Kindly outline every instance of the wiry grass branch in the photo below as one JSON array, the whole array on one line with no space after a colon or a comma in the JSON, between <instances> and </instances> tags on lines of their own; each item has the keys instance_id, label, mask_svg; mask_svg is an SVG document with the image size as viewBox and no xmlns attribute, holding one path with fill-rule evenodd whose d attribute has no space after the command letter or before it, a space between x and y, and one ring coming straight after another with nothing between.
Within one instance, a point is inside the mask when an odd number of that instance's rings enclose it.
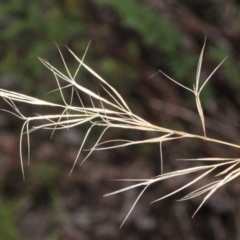
<instances>
[{"instance_id":1,"label":"wiry grass branch","mask_svg":"<svg viewBox=\"0 0 240 240\"><path fill-rule=\"evenodd\" d=\"M48 129L52 131L52 135L57 130L67 129L90 122L90 125L81 144L70 173L71 174L85 145L90 133L94 127L102 127L103 131L97 139L95 143L81 163L85 162L92 152L96 151L129 146L136 144L159 143L161 152L161 162L162 160L162 143L168 141L184 138L193 138L216 143L240 149L239 145L207 137L204 116L200 99L200 94L208 81L224 61L225 59L217 66L200 87L200 75L205 44L205 40L199 59L197 68L196 79L193 89L186 87L159 70L162 74L175 83L195 95L196 105L203 131L203 135L198 135L154 125L146 121L132 112L128 105L119 93L91 68L84 63L87 50L81 60L68 48L69 51L79 64L74 74L71 74L60 50L59 51L62 60L67 73L66 75L61 72L44 59L39 58L42 63L53 73L58 88L53 91L59 91L62 99L62 104L49 102L22 94L2 89L0 89L0 96L14 109L11 113L24 121L21 132L20 141L20 159L23 178L25 178L22 145L23 136L27 135L28 153L28 165L30 161L30 133L40 129ZM214 171L224 168L215 175L223 178L208 184L194 191L180 200L187 200L200 195L206 194L198 210L207 199L219 188L240 175L240 168L236 168L240 161L240 159L212 158L200 159L184 159L188 161L203 161L214 162L210 165L204 165L185 169L167 173L161 171L161 175L148 179L126 179L122 181L134 181L141 182L125 188L105 195L108 196L139 187L143 187L142 191L139 195L123 222L121 227L126 220L141 196L147 189L152 184L171 178L187 175L193 173L203 172L199 176L180 188L154 201L155 202L172 195L186 188L195 183ZM123 139L118 139L102 142L101 140L106 131L112 128L146 131L152 131L158 133L158 137L142 140L134 141ZM101 96L99 92L96 93L76 82L76 77L81 67L85 68L89 72L98 80L107 97ZM20 112L16 104L18 102L34 105L39 105L59 109L60 113L56 114L25 116ZM91 106L84 106L81 96L84 94L90 98ZM65 97L63 91L67 88L71 88L71 95L69 103ZM73 98L74 92L77 96L81 105L77 106L73 105Z\"/></svg>"}]
</instances>

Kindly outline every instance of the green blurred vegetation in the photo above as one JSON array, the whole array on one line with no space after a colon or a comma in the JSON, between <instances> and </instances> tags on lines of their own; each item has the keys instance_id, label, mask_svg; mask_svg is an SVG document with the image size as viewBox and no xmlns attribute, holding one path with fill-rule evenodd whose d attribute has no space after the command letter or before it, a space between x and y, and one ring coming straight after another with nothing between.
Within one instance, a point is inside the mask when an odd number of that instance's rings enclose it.
<instances>
[{"instance_id":1,"label":"green blurred vegetation","mask_svg":"<svg viewBox=\"0 0 240 240\"><path fill-rule=\"evenodd\" d=\"M230 79L234 82L232 83L238 83L240 75L240 72L238 64L232 57L228 57L224 63L221 68L222 68L228 79ZM216 46L211 46L209 49L209 57L215 61L213 62L221 62L225 57L229 55L229 53L228 52L223 50Z\"/></svg>"},{"instance_id":2,"label":"green blurred vegetation","mask_svg":"<svg viewBox=\"0 0 240 240\"><path fill-rule=\"evenodd\" d=\"M49 207L51 208L52 218L48 221L54 226L56 222L61 221L60 217L63 211L61 201L61 195L59 191L57 183L62 175L63 174L60 170L59 167L48 163L46 160L41 163L31 166L31 170L27 172L27 178L25 182L22 179L21 173L19 174L14 174L14 172L8 173L7 178L0 183L0 202L1 206L0 211L1 222L0 227L0 239L13 240L21 239L16 223L21 225L20 221L27 211L34 208ZM58 233L55 228L51 227L48 239L58 239L57 237Z\"/></svg>"},{"instance_id":3,"label":"green blurred vegetation","mask_svg":"<svg viewBox=\"0 0 240 240\"><path fill-rule=\"evenodd\" d=\"M0 196L0 217L1 221L0 228L0 239L12 240L16 240L20 239L17 229L15 225L15 220L16 222L15 215L15 211L14 213L13 203L5 199L4 200L2 196Z\"/></svg>"},{"instance_id":4,"label":"green blurred vegetation","mask_svg":"<svg viewBox=\"0 0 240 240\"><path fill-rule=\"evenodd\" d=\"M1 74L10 75L10 76L15 86L22 88L26 93L32 91L39 96L40 96L45 88L51 84L43 78L45 77L42 64L38 61L37 57L47 58L48 60L54 59L54 64L59 65L60 61L54 41L56 41L60 46L62 45L71 43L72 39L78 40L82 38L82 33L84 29L83 19L77 17L67 8L61 6L54 1L42 0L44 1L31 1L27 3L23 0L11 0L0 3L0 13L2 25L0 32L1 36L0 40L1 47L0 57L1 59L0 70ZM78 7L79 11L82 11L82 7ZM36 85L41 86L35 90Z\"/></svg>"},{"instance_id":5,"label":"green blurred vegetation","mask_svg":"<svg viewBox=\"0 0 240 240\"><path fill-rule=\"evenodd\" d=\"M119 0L115 1L107 0L93 0L102 5L110 7L118 14L120 19L123 26L137 32L140 36L144 44L150 48L154 48L161 53L165 55L160 57L164 59L164 62L170 71L174 73L174 76L180 80L189 79L194 75L192 72L194 66L197 59L189 54L181 50L180 45L184 37L183 33L176 28L173 23L172 23L163 16L159 15L153 10L135 0L123 1Z\"/></svg>"}]
</instances>

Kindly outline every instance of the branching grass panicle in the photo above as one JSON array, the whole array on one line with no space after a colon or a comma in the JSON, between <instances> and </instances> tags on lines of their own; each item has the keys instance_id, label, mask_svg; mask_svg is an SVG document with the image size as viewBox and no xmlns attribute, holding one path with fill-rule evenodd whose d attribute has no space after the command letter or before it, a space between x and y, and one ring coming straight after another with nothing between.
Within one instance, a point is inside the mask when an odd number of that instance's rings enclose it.
<instances>
[{"instance_id":1,"label":"branching grass panicle","mask_svg":"<svg viewBox=\"0 0 240 240\"><path fill-rule=\"evenodd\" d=\"M238 145L212 138L207 137L205 125L204 115L201 103L200 95L209 80L225 60L226 58L216 67L204 82L200 86L200 75L206 38L198 62L196 74L196 79L192 89L178 82L159 70L163 75L176 84L194 94L196 102L196 105L203 131L203 135L198 135L181 131L174 130L151 124L133 113L124 99L119 93L91 68L84 63L84 59L88 50L88 46L82 58L78 58L68 47L68 50L78 63L78 67L74 73L71 73L68 68L60 49L58 49L64 65L67 74L64 74L53 66L46 60L38 58L53 74L57 83L58 88L53 91L59 91L63 103L59 104L46 101L8 90L0 89L0 95L13 109L11 113L24 121L21 132L20 139L20 160L23 177L25 180L22 144L23 136L26 135L28 146L28 166L30 163L30 133L39 129L47 129L52 131L52 135L56 130L68 129L89 122L90 126L86 132L70 172L71 174L78 161L80 154L84 147L90 133L94 127L98 127L102 128L102 132L87 155L81 162L81 164L90 156L93 151L97 151L128 146L136 144L153 143L160 143L160 151L163 142L184 138L195 138L236 148L240 148ZM161 175L148 179L122 179L122 181L138 182L130 186L105 195L108 196L130 190L139 187L143 187L143 189L132 206L122 224L125 222L142 195L151 184L167 179L189 174L198 171L200 175L180 188L154 201L159 201L180 191L195 183L213 171L220 170L216 176L222 176L221 180L212 182L194 191L181 199L181 201L190 199L205 193L205 196L202 202L194 214L195 214L206 200L219 188L240 175L240 168L236 168L240 164L240 159L212 158L200 158L198 159L184 159L184 161L207 161L213 163L209 165L203 165L166 173L161 172ZM104 142L100 142L106 131L112 128L146 131L153 131L160 135L154 138L136 141L132 141L127 139L116 139ZM89 72L100 82L102 89L106 92L107 98L103 97L97 92L90 90L76 82L76 77L81 67L85 68ZM16 102L21 102L29 104L58 108L61 113L55 114L26 116L21 113L17 106ZM84 94L90 98L92 106L84 106L81 96ZM62 90L66 88L71 88L71 98L68 103ZM74 106L72 99L74 94L78 97L80 105Z\"/></svg>"}]
</instances>

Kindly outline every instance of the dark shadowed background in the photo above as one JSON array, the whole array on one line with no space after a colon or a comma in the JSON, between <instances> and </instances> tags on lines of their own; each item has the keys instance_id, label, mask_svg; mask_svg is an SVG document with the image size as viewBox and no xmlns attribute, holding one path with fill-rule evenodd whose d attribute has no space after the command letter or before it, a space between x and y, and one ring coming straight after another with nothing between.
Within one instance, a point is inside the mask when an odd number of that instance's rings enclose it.
<instances>
[{"instance_id":1,"label":"dark shadowed background","mask_svg":"<svg viewBox=\"0 0 240 240\"><path fill-rule=\"evenodd\" d=\"M85 62L118 90L127 102L134 113L157 125L201 135L202 130L194 102L194 96L159 74L149 78L160 69L191 89L195 79L198 58L206 35L207 39L201 77L203 81L227 55L227 60L214 75L201 94L202 102L206 119L206 127L208 136L240 144L239 136L240 82L240 5L238 1L192 0L159 1L151 0L62 0L48 1L1 0L0 8L0 88L11 90L56 102L62 102L58 93L46 94L57 87L53 74L41 64L37 57L47 59L51 64L64 71L64 66L61 60L54 41L58 44L64 55L70 70L74 70L77 64L67 51L65 45L69 47L81 58L90 39L91 43ZM26 163L27 151L26 138L23 143L26 178L23 182L19 157L19 137L23 121L5 112L0 112L0 239L49 240L134 239L214 239L218 240L231 239L240 239L240 217L239 196L240 186L239 179L234 180L215 193L204 205L193 219L191 217L203 198L202 196L183 202L175 201L195 189L214 180L214 176L210 175L195 185L169 198L151 205L150 202L191 181L195 174L161 182L149 188L139 201L123 228L119 230L120 225L139 193L141 189L136 189L104 199L103 195L128 185L127 183L109 181L118 178L149 178L160 173L160 157L158 144L139 145L94 153L81 167L77 166L69 178L69 173L88 126L81 126L74 129L56 132L51 140L51 131L43 130L34 132L31 136L31 162L28 168ZM183 158L214 157L239 157L239 150L192 139L163 143L164 173L196 165L175 160ZM103 139L126 138L135 140L158 136L152 133L110 130ZM81 69L77 81L93 90L97 90L100 84ZM19 108L28 116L39 112L44 113L45 109L19 104ZM90 137L87 146L91 147L99 133L97 129ZM6 102L0 99L0 108L10 110ZM79 160L79 164L85 155L84 151Z\"/></svg>"}]
</instances>

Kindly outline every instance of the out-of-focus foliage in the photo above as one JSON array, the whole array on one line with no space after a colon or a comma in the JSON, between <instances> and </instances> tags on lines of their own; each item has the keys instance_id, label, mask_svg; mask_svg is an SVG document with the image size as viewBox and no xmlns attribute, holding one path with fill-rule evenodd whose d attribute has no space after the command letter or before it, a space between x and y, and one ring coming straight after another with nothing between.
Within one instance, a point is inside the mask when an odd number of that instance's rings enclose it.
<instances>
[{"instance_id":1,"label":"out-of-focus foliage","mask_svg":"<svg viewBox=\"0 0 240 240\"><path fill-rule=\"evenodd\" d=\"M4 201L1 195L0 200L0 207L1 205L0 212L0 217L1 221L0 228L0 239L15 240L21 239L19 237L19 235L17 229L15 225L15 213L13 208L13 204L11 202L7 202L4 198Z\"/></svg>"},{"instance_id":2,"label":"out-of-focus foliage","mask_svg":"<svg viewBox=\"0 0 240 240\"><path fill-rule=\"evenodd\" d=\"M150 46L155 46L161 49L165 52L170 53L174 53L179 44L181 38L181 34L169 21L165 19L161 16L158 16L156 12L148 8L138 1L134 0L124 1L98 0L94 0L94 1L103 5L110 6L113 10L117 12L122 23L125 27L130 28L140 34L141 37L144 42L145 43Z\"/></svg>"},{"instance_id":3,"label":"out-of-focus foliage","mask_svg":"<svg viewBox=\"0 0 240 240\"><path fill-rule=\"evenodd\" d=\"M240 69L237 62L231 57L226 60L227 61L223 64L222 68L227 78L231 79L232 81L238 84L239 84L240 70ZM209 50L209 54L212 59L216 62L218 62L220 61L227 56L228 56L228 53L218 47L214 46L212 46Z\"/></svg>"},{"instance_id":4,"label":"out-of-focus foliage","mask_svg":"<svg viewBox=\"0 0 240 240\"><path fill-rule=\"evenodd\" d=\"M49 82L44 80L43 67L37 59L38 56L50 58L55 55L56 56L57 50L54 41L56 41L60 46L64 44L69 44L73 39L80 40L84 28L83 19L74 17L70 10L53 1L49 1L45 0L41 1L33 1L11 0L9 1L2 1L0 4L0 41L1 47L0 56L1 60L0 69L1 74L8 76L13 82L27 91L30 87L32 89L36 83L42 82L39 89L34 91L39 95L38 91L42 94L41 90L44 86L49 85ZM82 10L79 6L79 12ZM54 59L57 60L58 56Z\"/></svg>"},{"instance_id":5,"label":"out-of-focus foliage","mask_svg":"<svg viewBox=\"0 0 240 240\"><path fill-rule=\"evenodd\" d=\"M149 8L138 1L134 0L124 1L119 0L115 1L107 0L95 0L93 1L105 6L111 7L118 15L122 25L127 28L129 28L137 33L141 38L144 44L150 48L154 48L164 55L160 57L164 59L164 62L171 72L180 80L190 81L188 79L193 76L192 73L193 67L196 61L196 58L185 52L181 48L181 43L183 39L184 35L163 15L157 14L157 12Z\"/></svg>"}]
</instances>

